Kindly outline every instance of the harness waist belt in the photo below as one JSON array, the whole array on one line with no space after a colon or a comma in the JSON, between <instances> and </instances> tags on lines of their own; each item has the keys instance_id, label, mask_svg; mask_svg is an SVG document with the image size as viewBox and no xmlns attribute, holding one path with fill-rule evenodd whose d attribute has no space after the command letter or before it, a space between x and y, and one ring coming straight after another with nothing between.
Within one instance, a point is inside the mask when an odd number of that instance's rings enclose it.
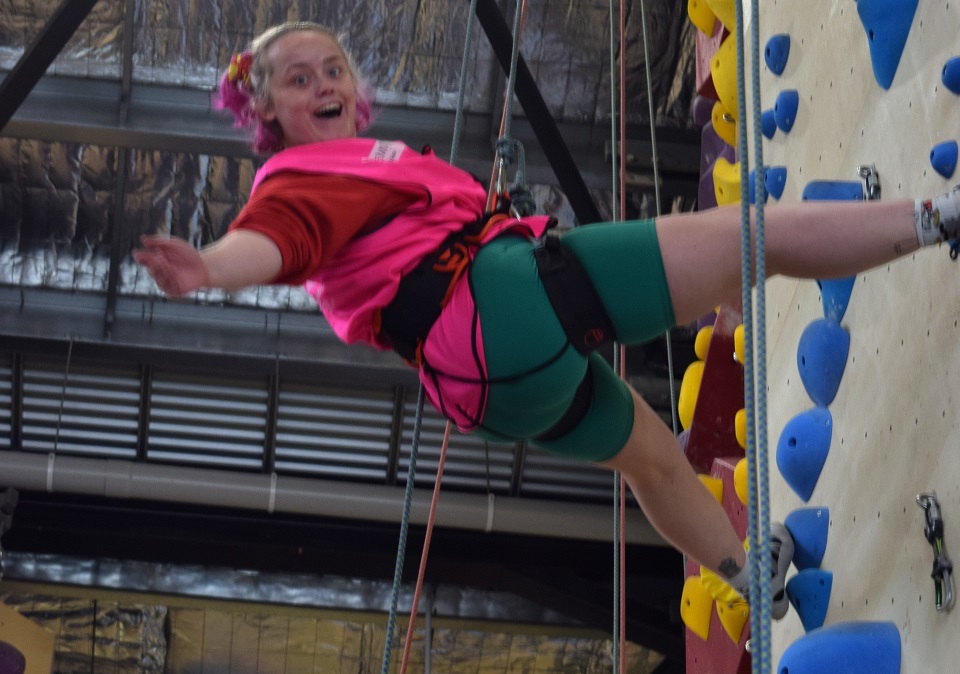
<instances>
[{"instance_id":1,"label":"harness waist belt","mask_svg":"<svg viewBox=\"0 0 960 674\"><path fill-rule=\"evenodd\" d=\"M412 364L419 364L419 349L442 310L455 283L470 266L470 246L478 244L486 229L506 216L501 213L487 213L458 231L451 233L440 245L436 251L424 257L415 268L401 279L396 295L387 306L381 309L379 333L399 355Z\"/></svg>"}]
</instances>

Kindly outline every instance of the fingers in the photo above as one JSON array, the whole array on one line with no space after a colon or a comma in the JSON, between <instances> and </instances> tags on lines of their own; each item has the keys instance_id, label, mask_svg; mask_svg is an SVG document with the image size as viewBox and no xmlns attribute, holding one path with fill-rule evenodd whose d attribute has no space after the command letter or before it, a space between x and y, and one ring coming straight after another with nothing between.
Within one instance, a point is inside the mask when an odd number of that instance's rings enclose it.
<instances>
[{"instance_id":1,"label":"fingers","mask_svg":"<svg viewBox=\"0 0 960 674\"><path fill-rule=\"evenodd\" d=\"M170 259L170 252L176 250L177 242L168 238L159 236L142 236L141 241L143 248L134 251L132 255L135 261L146 269L160 290L168 296L176 298L185 294L179 279L175 262Z\"/></svg>"}]
</instances>

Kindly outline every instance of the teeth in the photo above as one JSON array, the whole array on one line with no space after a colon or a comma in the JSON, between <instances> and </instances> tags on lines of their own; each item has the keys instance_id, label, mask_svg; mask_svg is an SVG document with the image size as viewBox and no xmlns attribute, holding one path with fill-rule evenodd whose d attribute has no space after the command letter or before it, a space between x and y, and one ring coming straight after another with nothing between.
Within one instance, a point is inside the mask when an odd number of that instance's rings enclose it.
<instances>
[{"instance_id":1,"label":"teeth","mask_svg":"<svg viewBox=\"0 0 960 674\"><path fill-rule=\"evenodd\" d=\"M315 112L315 115L321 117L329 117L339 115L342 110L342 105L338 103L331 103L324 106Z\"/></svg>"}]
</instances>

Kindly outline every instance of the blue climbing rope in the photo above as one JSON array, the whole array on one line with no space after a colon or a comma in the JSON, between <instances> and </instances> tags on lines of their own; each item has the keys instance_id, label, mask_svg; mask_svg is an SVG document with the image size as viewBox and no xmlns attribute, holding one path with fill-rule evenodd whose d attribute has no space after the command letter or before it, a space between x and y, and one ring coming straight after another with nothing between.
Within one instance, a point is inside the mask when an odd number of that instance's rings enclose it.
<instances>
[{"instance_id":1,"label":"blue climbing rope","mask_svg":"<svg viewBox=\"0 0 960 674\"><path fill-rule=\"evenodd\" d=\"M766 277L764 203L766 199L762 147L759 72L759 3L753 1L751 15L751 72L755 170L756 268L751 247L751 226L744 45L743 0L736 0L736 32L738 107L738 151L740 155L742 240L742 293L745 340L745 405L747 420L748 519L751 606L750 618L753 649L752 670L755 674L766 674L771 668L770 630L772 603L770 579L769 502L768 464L766 446L766 354L765 331L766 314L764 281ZM753 311L753 277L757 279L756 318Z\"/></svg>"},{"instance_id":2,"label":"blue climbing rope","mask_svg":"<svg viewBox=\"0 0 960 674\"><path fill-rule=\"evenodd\" d=\"M386 633L381 673L388 674L391 662L399 599L409 526L410 514L424 407L424 388L421 382L419 387L410 458L401 521L401 525ZM472 45L473 27L474 18L476 14L477 0L471 0L466 29L466 37L461 68L456 111L449 163L455 164L463 127L464 103L469 57Z\"/></svg>"},{"instance_id":3,"label":"blue climbing rope","mask_svg":"<svg viewBox=\"0 0 960 674\"><path fill-rule=\"evenodd\" d=\"M478 0L471 0L467 19L466 36L460 74L455 118L449 163L455 165L463 126L464 110L464 104L470 51L472 47L473 27Z\"/></svg>"},{"instance_id":4,"label":"blue climbing rope","mask_svg":"<svg viewBox=\"0 0 960 674\"><path fill-rule=\"evenodd\" d=\"M401 525L389 614L386 630L384 651L381 670L382 674L389 674L392 652L403 566L405 557L414 484L415 480L416 466L422 422L424 403L424 388L422 384L419 389L410 458L401 521Z\"/></svg>"},{"instance_id":5,"label":"blue climbing rope","mask_svg":"<svg viewBox=\"0 0 960 674\"><path fill-rule=\"evenodd\" d=\"M520 40L521 32L520 27L525 3L517 0L515 12L511 61L505 97L505 106L504 129L502 135L502 139L510 139L511 137L514 97L517 70L519 58Z\"/></svg>"}]
</instances>

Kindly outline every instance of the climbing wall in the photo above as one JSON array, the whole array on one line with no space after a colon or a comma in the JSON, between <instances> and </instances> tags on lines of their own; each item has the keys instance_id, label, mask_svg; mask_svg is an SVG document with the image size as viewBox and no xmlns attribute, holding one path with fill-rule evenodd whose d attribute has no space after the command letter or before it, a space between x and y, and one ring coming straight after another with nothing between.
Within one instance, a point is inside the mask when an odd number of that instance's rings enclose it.
<instances>
[{"instance_id":1,"label":"climbing wall","mask_svg":"<svg viewBox=\"0 0 960 674\"><path fill-rule=\"evenodd\" d=\"M774 279L766 285L768 357L768 437L772 513L793 531L799 549L786 587L794 608L773 630L773 665L778 674L955 671L960 651L960 608L950 609L934 591L934 551L924 531L933 492L942 511L946 556L960 549L960 441L954 392L960 369L960 267L942 246L849 279L821 283ZM956 170L960 115L960 2L904 0L812 1L755 0L761 2L761 80L765 162L772 204L779 200L931 197L960 183ZM701 205L733 204L750 191L740 183L731 110L737 110L733 45L715 19L734 28L733 0L689 0L690 20L699 28L696 119L704 128ZM698 392L687 438L686 454L716 492L738 531L743 528L741 504L726 491L740 452L731 440L735 402L715 382L735 379L728 346L719 347L715 330L706 362L683 377L686 390ZM720 603L694 564L688 565L682 612L687 628L687 665L689 674L746 671L750 661L742 650L747 634L725 635L719 625ZM863 167L871 167L872 182L862 183Z\"/></svg>"},{"instance_id":2,"label":"climbing wall","mask_svg":"<svg viewBox=\"0 0 960 674\"><path fill-rule=\"evenodd\" d=\"M825 315L817 283L776 279L767 284L769 439L773 517L783 519L799 508L823 508L828 521L826 547L819 569L833 575L824 623L827 627L855 621L884 621L897 626L902 650L900 669L904 674L956 671L960 647L960 607L944 613L936 611L931 571L934 552L924 536L924 512L916 503L918 493L936 491L943 511L947 553L960 556L960 262L952 262L945 247L924 250L908 258L858 276L840 325L850 336L849 352L835 397L827 406L833 422L829 451L807 502L781 476L775 460L786 424L815 406L800 379L797 352L803 330ZM781 76L774 75L761 60L761 108L772 109L781 91L796 90L800 101L790 133L778 129L764 144L764 163L787 169L782 201L797 201L813 180L858 181L857 166L873 164L879 176L883 199L926 197L944 192L960 181L960 173L946 179L933 169L929 152L938 143L960 140L960 99L940 82L944 63L960 53L960 1L921 1L909 25L905 46L888 89L877 82L866 31L854 2L762 0L761 5L761 46L774 34L790 35L790 53ZM796 610L773 628L774 663L806 634ZM904 2L859 0L860 5L876 5L888 16Z\"/></svg>"}]
</instances>

